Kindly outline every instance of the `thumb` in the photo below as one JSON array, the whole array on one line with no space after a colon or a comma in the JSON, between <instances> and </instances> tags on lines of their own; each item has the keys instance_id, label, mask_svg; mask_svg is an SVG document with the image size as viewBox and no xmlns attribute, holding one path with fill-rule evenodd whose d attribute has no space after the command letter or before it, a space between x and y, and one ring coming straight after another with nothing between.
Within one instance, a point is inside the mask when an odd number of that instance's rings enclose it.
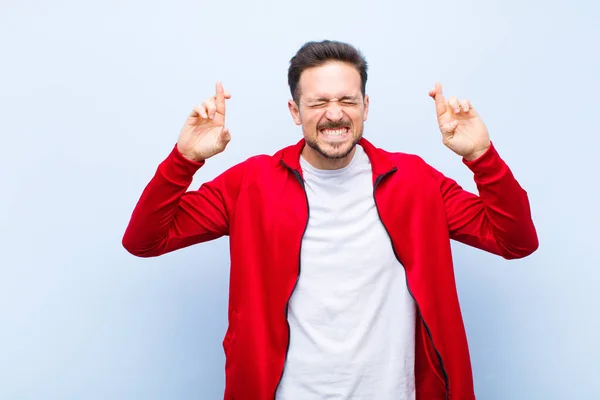
<instances>
[{"instance_id":1,"label":"thumb","mask_svg":"<svg viewBox=\"0 0 600 400\"><path fill-rule=\"evenodd\" d=\"M219 136L218 141L220 146L224 149L230 141L231 139L231 135L229 129L230 128L224 127L220 133Z\"/></svg>"},{"instance_id":2,"label":"thumb","mask_svg":"<svg viewBox=\"0 0 600 400\"><path fill-rule=\"evenodd\" d=\"M449 122L445 123L440 126L440 129L443 135L445 135L450 136L454 134L454 132L458 126L458 121L454 120Z\"/></svg>"}]
</instances>

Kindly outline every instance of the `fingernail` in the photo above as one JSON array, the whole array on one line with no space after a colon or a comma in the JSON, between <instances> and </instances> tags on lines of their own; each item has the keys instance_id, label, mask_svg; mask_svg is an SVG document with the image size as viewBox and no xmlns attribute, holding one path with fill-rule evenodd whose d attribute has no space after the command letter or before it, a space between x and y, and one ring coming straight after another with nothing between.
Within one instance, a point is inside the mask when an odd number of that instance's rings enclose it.
<instances>
[{"instance_id":1,"label":"fingernail","mask_svg":"<svg viewBox=\"0 0 600 400\"><path fill-rule=\"evenodd\" d=\"M459 113L460 112L459 108L455 108L454 112L455 110L455 113Z\"/></svg>"}]
</instances>

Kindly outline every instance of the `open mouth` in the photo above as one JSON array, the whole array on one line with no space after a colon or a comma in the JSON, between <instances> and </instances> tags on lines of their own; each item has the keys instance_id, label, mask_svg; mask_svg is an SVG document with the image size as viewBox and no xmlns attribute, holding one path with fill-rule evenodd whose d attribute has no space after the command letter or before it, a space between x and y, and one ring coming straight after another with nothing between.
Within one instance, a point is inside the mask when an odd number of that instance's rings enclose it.
<instances>
[{"instance_id":1,"label":"open mouth","mask_svg":"<svg viewBox=\"0 0 600 400\"><path fill-rule=\"evenodd\" d=\"M331 140L340 140L344 139L349 136L350 131L349 127L340 127L342 128L329 129L331 128L323 129L319 131L322 135Z\"/></svg>"}]
</instances>

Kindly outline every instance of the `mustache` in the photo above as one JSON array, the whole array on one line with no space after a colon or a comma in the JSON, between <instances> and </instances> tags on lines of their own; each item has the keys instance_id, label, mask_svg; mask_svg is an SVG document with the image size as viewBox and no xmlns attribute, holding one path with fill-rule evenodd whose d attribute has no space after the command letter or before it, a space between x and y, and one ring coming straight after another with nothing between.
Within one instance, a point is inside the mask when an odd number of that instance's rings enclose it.
<instances>
[{"instance_id":1,"label":"mustache","mask_svg":"<svg viewBox=\"0 0 600 400\"><path fill-rule=\"evenodd\" d=\"M350 121L342 121L336 122L328 121L318 125L317 128L319 130L328 129L349 128L351 124Z\"/></svg>"}]
</instances>

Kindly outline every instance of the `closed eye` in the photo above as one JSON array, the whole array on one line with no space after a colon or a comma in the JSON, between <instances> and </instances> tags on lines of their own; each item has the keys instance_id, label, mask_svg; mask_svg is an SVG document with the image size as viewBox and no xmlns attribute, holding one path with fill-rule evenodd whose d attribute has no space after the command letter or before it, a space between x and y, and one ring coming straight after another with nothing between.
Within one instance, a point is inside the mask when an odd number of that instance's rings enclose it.
<instances>
[{"instance_id":1,"label":"closed eye","mask_svg":"<svg viewBox=\"0 0 600 400\"><path fill-rule=\"evenodd\" d=\"M358 106L361 102L353 99L340 99L339 103L344 106ZM320 108L325 106L331 101L327 100L329 101L321 101L313 103L308 104L308 107L313 108Z\"/></svg>"}]
</instances>

